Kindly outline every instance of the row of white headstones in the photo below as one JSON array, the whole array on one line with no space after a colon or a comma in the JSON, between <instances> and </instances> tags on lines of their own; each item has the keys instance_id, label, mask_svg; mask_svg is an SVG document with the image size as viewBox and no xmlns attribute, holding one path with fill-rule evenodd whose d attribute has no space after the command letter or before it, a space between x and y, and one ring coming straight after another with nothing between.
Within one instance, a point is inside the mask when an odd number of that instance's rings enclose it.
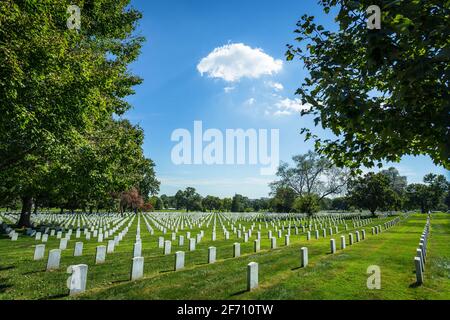
<instances>
[{"instance_id":1,"label":"row of white headstones","mask_svg":"<svg viewBox=\"0 0 450 320\"><path fill-rule=\"evenodd\" d=\"M88 267L84 264L69 267L68 272L72 272L72 276L68 280L70 294L77 294L85 291L86 285L87 273ZM138 217L138 224L136 236L136 241L134 245L130 280L136 280L143 277L144 259L141 255L142 246L140 236L140 217ZM247 265L247 289L252 290L258 286L258 263L252 262ZM177 271L184 268L185 255L184 251L179 251L175 253L175 263L174 270ZM306 247L301 247L301 266L305 268L308 263L308 252ZM208 247L208 263L214 263L216 260L216 247ZM240 257L240 243L233 243L233 257ZM167 240L164 243L164 254L170 254L171 241ZM255 239L254 244L255 252L260 251L260 239ZM381 230L381 225L373 228L372 234L378 234ZM190 250L195 250L196 237L189 240L194 246L190 246ZM271 247L272 249L276 248L276 238L272 236ZM345 237L341 236L341 248L345 250ZM353 245L353 234L349 234L349 244ZM334 239L331 239L332 249L332 253L336 252L334 244ZM359 231L356 231L356 242L360 241ZM285 245L289 245L289 237L287 234L285 240ZM365 230L361 230L363 241L365 238ZM199 235L204 236L201 232ZM159 240L161 243L161 236Z\"/></svg>"},{"instance_id":2,"label":"row of white headstones","mask_svg":"<svg viewBox=\"0 0 450 320\"><path fill-rule=\"evenodd\" d=\"M240 239L240 233L246 229L240 223L238 230L236 225L240 219L228 219L221 215L211 215L201 218L186 219L185 216L174 219L171 224L167 226L167 220L148 215L143 215L148 231L153 235L153 230L149 221L153 222L154 226L166 234L168 226L176 232L180 226L182 230L184 221L191 229L193 226L200 227L207 221L207 227L214 217L212 239L215 240L216 217L223 229L226 239L228 232L224 224L226 223ZM114 246L118 244L126 234L133 221L135 216L131 215L124 218L110 219L114 227L107 230L100 229L98 242L103 242L103 236L101 232L105 231L106 238L114 233L128 220L128 225L112 240L108 240L108 247L98 246L96 252L96 264L105 262L106 252L110 253L114 252ZM84 291L86 287L87 273L88 268L86 264L69 266L68 271L73 274L68 280L70 294L76 294ZM142 245L140 237L140 215L138 215L138 224L133 253L133 258L130 279L135 280L143 277L144 259L141 255ZM71 228L62 239L62 231L57 232L56 237L61 239L59 249L50 250L47 265L47 270L58 269L61 256L61 250L65 250L72 234ZM332 224L338 233L337 223L345 221L339 218L320 218L312 221L317 229L317 222L321 228L323 222L329 227L329 235L333 234ZM248 288L253 289L257 283L257 273L258 268L256 262L248 265ZM190 238L190 231L186 234L189 241L189 251L195 250L195 244L201 241L204 234L203 230L194 238ZM184 251L178 251L175 255L175 271L184 268ZM164 248L164 254L170 254L171 246L171 241L159 236L157 245ZM45 252L45 245L36 245L35 254L35 260L43 259ZM213 264L216 260L216 247L208 247L208 262ZM354 226L362 226L372 222L372 219L359 220L358 217L352 220ZM75 245L74 256L82 256L83 243L78 241ZM79 227L80 220L87 220L84 216L79 217L70 217L68 222L66 218L61 224L67 226L77 218ZM301 249L302 266L307 266L307 247ZM240 243L233 243L233 257L240 257ZM285 224L281 225L282 230L277 230L276 223L280 228L280 220L276 222L269 221L278 233L279 238L281 238L281 231L285 229ZM48 230L47 228L41 238L40 232L36 232L35 239L46 242ZM248 241L255 226L254 222L251 227L244 235L244 242ZM271 236L272 230L268 230L268 236L271 241L271 249L276 248L276 238ZM254 242L255 252L260 250L260 230ZM285 245L289 245L289 239L291 227L290 222L285 239ZM381 225L371 229L373 234L381 233ZM97 219L91 219L97 224L89 229L95 233L99 224ZM330 240L332 254L336 251L334 239ZM345 249L345 237L341 235L341 248ZM360 242L360 232L356 231L356 242ZM353 234L349 234L349 243L353 245ZM80 237L80 229L76 230L76 238ZM179 244L184 242L183 236L179 236ZM365 230L361 230L362 239L365 239ZM89 240L89 232L85 227L85 234ZM326 229L322 229L322 235L326 238ZM55 230L50 230L50 236L55 236ZM310 231L307 231L307 240L310 240ZM176 237L176 233L172 233L172 241ZM298 234L298 227L295 223L296 234ZM301 225L303 233L306 225ZM317 239L320 237L315 229ZM267 220L265 221L266 229L268 226ZM311 222L307 227L311 230ZM306 222L299 218L300 223ZM261 223L258 228L261 230ZM51 216L55 220L54 215Z\"/></svg>"},{"instance_id":3,"label":"row of white headstones","mask_svg":"<svg viewBox=\"0 0 450 320\"><path fill-rule=\"evenodd\" d=\"M416 281L418 285L423 284L424 280L425 265L426 261L427 251L427 244L430 231L430 215L428 215L426 223L424 229L420 238L419 246L416 250L416 255L414 259L416 277Z\"/></svg>"}]
</instances>

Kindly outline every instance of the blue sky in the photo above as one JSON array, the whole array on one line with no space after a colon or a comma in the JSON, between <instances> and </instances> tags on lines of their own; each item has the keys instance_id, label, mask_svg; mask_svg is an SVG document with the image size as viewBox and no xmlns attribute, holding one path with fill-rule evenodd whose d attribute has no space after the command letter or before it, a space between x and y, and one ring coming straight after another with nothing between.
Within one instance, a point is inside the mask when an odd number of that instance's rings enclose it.
<instances>
[{"instance_id":1,"label":"blue sky","mask_svg":"<svg viewBox=\"0 0 450 320\"><path fill-rule=\"evenodd\" d=\"M313 148L311 142L305 143L300 131L302 127L314 128L311 118L301 118L297 110L303 108L293 93L305 77L305 73L300 62L285 62L284 57L286 43L292 43L296 21L304 13L315 15L322 24L332 27L333 18L322 13L314 0L292 1L245 0L210 1L202 0L189 1L181 0L155 1L133 0L132 5L144 13L137 32L147 39L138 61L131 66L131 71L143 78L144 83L136 88L136 94L128 98L134 107L125 116L133 122L140 125L145 131L144 153L155 161L158 178L161 182L161 193L173 194L179 189L193 185L201 195L231 196L237 193L253 198L267 196L269 191L268 184L276 177L260 175L260 165L175 165L171 159L171 150L178 143L171 140L172 131L183 127L193 133L194 120L202 121L204 129L215 128L225 133L225 129L279 129L280 139L280 159L288 162L293 155L304 153ZM424 174L431 172L447 174L444 169L434 166L428 157L404 157L400 163L393 165L412 182L420 182ZM328 133L316 127L313 132L325 137Z\"/></svg>"}]
</instances>

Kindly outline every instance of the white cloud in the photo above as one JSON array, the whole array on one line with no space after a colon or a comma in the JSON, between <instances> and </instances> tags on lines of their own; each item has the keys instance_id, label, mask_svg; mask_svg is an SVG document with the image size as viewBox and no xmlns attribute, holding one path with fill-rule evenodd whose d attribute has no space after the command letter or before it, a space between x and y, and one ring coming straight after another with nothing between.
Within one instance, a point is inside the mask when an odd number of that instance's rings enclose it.
<instances>
[{"instance_id":1,"label":"white cloud","mask_svg":"<svg viewBox=\"0 0 450 320\"><path fill-rule=\"evenodd\" d=\"M256 100L254 99L256 98L251 98L247 100L246 99L245 104L250 106L254 104Z\"/></svg>"},{"instance_id":2,"label":"white cloud","mask_svg":"<svg viewBox=\"0 0 450 320\"><path fill-rule=\"evenodd\" d=\"M207 56L201 60L197 67L202 76L205 74L212 78L220 78L228 82L233 82L245 77L250 78L258 78L264 75L271 75L280 71L283 64L282 60L276 59L267 54L260 48L252 48L242 43L236 43L234 44L229 44L216 48Z\"/></svg>"},{"instance_id":3,"label":"white cloud","mask_svg":"<svg viewBox=\"0 0 450 320\"><path fill-rule=\"evenodd\" d=\"M278 101L275 105L276 109L277 109L274 114L275 115L290 115L295 112L296 113L298 113L304 110L308 110L312 107L311 106L310 104L302 104L301 100L297 98L293 99L286 98Z\"/></svg>"},{"instance_id":4,"label":"white cloud","mask_svg":"<svg viewBox=\"0 0 450 320\"><path fill-rule=\"evenodd\" d=\"M233 86L228 86L230 87L225 87L224 90L225 93L228 93L234 90L236 88Z\"/></svg>"},{"instance_id":5,"label":"white cloud","mask_svg":"<svg viewBox=\"0 0 450 320\"><path fill-rule=\"evenodd\" d=\"M269 81L265 83L267 84L265 85L267 85L276 91L280 91L284 89L283 85L281 83Z\"/></svg>"},{"instance_id":6,"label":"white cloud","mask_svg":"<svg viewBox=\"0 0 450 320\"><path fill-rule=\"evenodd\" d=\"M290 115L293 113L291 111L283 110L278 110L274 113L275 116L279 116Z\"/></svg>"}]
</instances>

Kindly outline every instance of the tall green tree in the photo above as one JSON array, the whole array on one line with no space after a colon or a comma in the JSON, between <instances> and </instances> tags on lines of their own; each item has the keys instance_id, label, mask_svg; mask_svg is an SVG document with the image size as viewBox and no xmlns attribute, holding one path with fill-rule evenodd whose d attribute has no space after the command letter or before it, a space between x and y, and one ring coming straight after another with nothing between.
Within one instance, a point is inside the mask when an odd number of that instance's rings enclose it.
<instances>
[{"instance_id":1,"label":"tall green tree","mask_svg":"<svg viewBox=\"0 0 450 320\"><path fill-rule=\"evenodd\" d=\"M420 209L422 213L428 212L430 210L437 210L445 207L445 198L450 189L450 184L443 175L438 175L430 173L423 177L424 184L410 184L406 189L407 205L409 209Z\"/></svg>"},{"instance_id":2,"label":"tall green tree","mask_svg":"<svg viewBox=\"0 0 450 320\"><path fill-rule=\"evenodd\" d=\"M81 147L89 140L90 132L100 123L111 118L113 114L121 115L130 107L124 98L134 92L132 88L142 80L128 72L127 65L137 58L144 38L133 35L141 13L129 6L129 0L90 0L80 1L58 0L6 0L0 2L0 61L2 68L0 75L0 167L3 176L16 177L17 181L0 182L10 192L17 191L18 197L22 199L22 211L19 226L30 226L29 217L33 201L51 169L47 166L58 158L70 146L77 145ZM81 30L67 29L68 14L67 9L70 4L77 4L81 9Z\"/></svg>"},{"instance_id":3,"label":"tall green tree","mask_svg":"<svg viewBox=\"0 0 450 320\"><path fill-rule=\"evenodd\" d=\"M310 216L319 211L320 211L320 204L319 197L315 194L309 194L311 195L306 195L295 198L292 208L294 212L305 213L309 216Z\"/></svg>"},{"instance_id":4,"label":"tall green tree","mask_svg":"<svg viewBox=\"0 0 450 320\"><path fill-rule=\"evenodd\" d=\"M291 188L283 186L279 186L275 191L274 196L271 200L271 207L273 211L277 212L288 213L292 211L294 202L297 196L296 192Z\"/></svg>"},{"instance_id":5,"label":"tall green tree","mask_svg":"<svg viewBox=\"0 0 450 320\"><path fill-rule=\"evenodd\" d=\"M309 107L301 115L313 115L315 123L331 130L337 138L327 139L320 138L307 128L303 130L307 139L314 139L316 150L332 159L337 165L358 168L362 165L370 168L377 163L380 167L382 160L399 161L402 155L428 154L436 164L450 169L450 132L448 128L450 121L450 47L449 36L450 2L439 0L363 0L359 1L341 0L318 0L319 4L327 14L336 13L337 29L328 29L316 22L315 16L303 15L295 28L297 44L288 46L286 60L300 59L309 73L297 91L303 103ZM366 9L372 5L378 5L381 9L381 29L368 30Z\"/></svg>"},{"instance_id":6,"label":"tall green tree","mask_svg":"<svg viewBox=\"0 0 450 320\"><path fill-rule=\"evenodd\" d=\"M247 207L248 202L248 198L245 197L239 194L235 194L232 199L231 208L231 212L244 212Z\"/></svg>"},{"instance_id":7,"label":"tall green tree","mask_svg":"<svg viewBox=\"0 0 450 320\"><path fill-rule=\"evenodd\" d=\"M377 173L369 172L363 176L355 178L349 183L349 198L356 207L363 209L368 209L374 216L377 209L386 210L394 209L399 199L397 195L390 185L390 182L387 176L381 173Z\"/></svg>"},{"instance_id":8,"label":"tall green tree","mask_svg":"<svg viewBox=\"0 0 450 320\"><path fill-rule=\"evenodd\" d=\"M149 196L153 196L157 194L160 186L160 182L156 179L155 168L154 170L155 164L151 159L144 159L142 164L141 171L142 180L139 183L139 189L144 199L144 201L148 201ZM161 210L159 208L154 209Z\"/></svg>"}]
</instances>

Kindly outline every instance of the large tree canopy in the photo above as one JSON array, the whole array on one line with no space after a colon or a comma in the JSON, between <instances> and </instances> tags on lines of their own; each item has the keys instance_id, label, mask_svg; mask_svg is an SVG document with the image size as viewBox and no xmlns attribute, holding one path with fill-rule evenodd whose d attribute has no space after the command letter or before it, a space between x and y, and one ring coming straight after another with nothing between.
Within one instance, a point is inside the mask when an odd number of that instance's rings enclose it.
<instances>
[{"instance_id":1,"label":"large tree canopy","mask_svg":"<svg viewBox=\"0 0 450 320\"><path fill-rule=\"evenodd\" d=\"M58 0L5 0L0 2L0 113L2 117L0 124L0 169L4 170L17 165L32 155L52 152L55 147L70 140L80 140L80 134L106 116L114 113L121 114L130 107L123 97L133 93L132 86L141 83L140 79L127 72L127 65L138 56L143 39L132 35L141 13L128 7L129 0L92 0L80 1ZM69 17L67 9L70 4L78 4L81 9L81 30L69 30L66 24Z\"/></svg>"},{"instance_id":2,"label":"large tree canopy","mask_svg":"<svg viewBox=\"0 0 450 320\"><path fill-rule=\"evenodd\" d=\"M138 57L143 39L133 33L142 14L130 6L130 0L5 0L0 2L0 115L0 192L9 196L13 195L22 199L22 213L19 226L28 226L31 206L39 200L53 201L59 204L66 203L72 207L91 206L105 200L106 195L123 192L132 187L141 187L145 193L154 193L159 185L154 178L153 163L142 156L143 131L124 121L115 121L115 116L123 114L131 106L125 101L126 96L134 93L133 86L142 83L140 79L129 72L127 66ZM81 8L81 30L69 29L67 23L69 16L68 7L73 4Z\"/></svg>"},{"instance_id":3,"label":"large tree canopy","mask_svg":"<svg viewBox=\"0 0 450 320\"><path fill-rule=\"evenodd\" d=\"M313 16L304 15L297 24L298 46L288 45L287 59L301 58L309 75L297 92L301 97L304 104L309 104L311 108L301 113L315 116L315 123L332 130L337 139L321 139L305 128L306 139L314 138L316 142L316 150L330 157L337 165L357 168L361 165L371 167L382 160L397 161L404 155L428 154L435 163L450 169L450 34L450 2L439 0L364 0L360 1L340 0L318 0L326 13L337 12L338 29L334 31L316 23ZM381 9L381 29L368 30L366 9L372 5L378 5Z\"/></svg>"},{"instance_id":4,"label":"large tree canopy","mask_svg":"<svg viewBox=\"0 0 450 320\"><path fill-rule=\"evenodd\" d=\"M363 176L357 177L351 180L349 184L349 198L354 205L362 209L368 209L374 216L377 209L386 210L395 209L399 202L400 198L391 187L389 179L385 174L369 172Z\"/></svg>"}]
</instances>

